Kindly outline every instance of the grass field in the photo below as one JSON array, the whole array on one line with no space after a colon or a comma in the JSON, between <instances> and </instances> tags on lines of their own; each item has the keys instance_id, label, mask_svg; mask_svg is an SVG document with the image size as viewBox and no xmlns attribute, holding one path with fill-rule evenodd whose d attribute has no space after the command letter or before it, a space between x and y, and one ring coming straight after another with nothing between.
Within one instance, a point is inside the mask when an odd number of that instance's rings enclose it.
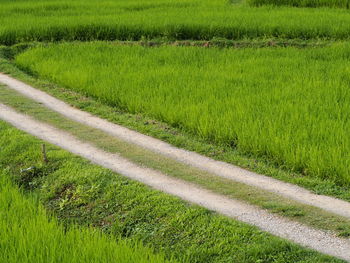
<instances>
[{"instance_id":1,"label":"grass field","mask_svg":"<svg viewBox=\"0 0 350 263\"><path fill-rule=\"evenodd\" d=\"M143 113L194 133L209 140L233 146L242 152L258 156L266 156L280 166L285 166L309 176L320 177L344 185L350 185L349 170L350 140L349 133L349 70L348 62L350 47L346 44L338 44L328 48L301 49L287 48L243 49L245 50L166 47L154 48L119 46L102 43L74 43L35 48L18 56L16 60L17 64L42 78L51 80L64 86L100 99L109 104L124 108L133 113Z\"/></svg>"},{"instance_id":2,"label":"grass field","mask_svg":"<svg viewBox=\"0 0 350 263\"><path fill-rule=\"evenodd\" d=\"M76 102L72 104L108 119L185 148L305 187L318 193L329 194L349 200L350 172L350 62L350 12L350 0L64 0L0 0L0 70L36 83L45 90L55 87L56 96ZM149 188L85 161L53 146L48 145L49 163L43 165L40 153L41 141L23 133L0 121L0 262L206 262L248 262L281 263L342 262L274 237L253 227L210 212ZM120 153L130 160L228 196L244 200L314 227L334 231L344 237L349 235L348 223L311 208L298 206L263 193L253 194L243 187L201 174L146 152L125 146ZM28 109L26 113L48 119L44 120L66 130L77 128L74 135L86 141L99 137L99 131L89 132L39 108ZM2 90L1 102L11 102L16 109L28 107L33 103L13 97ZM109 150L116 146L106 136L98 147ZM19 170L32 166L36 169L23 173Z\"/></svg>"},{"instance_id":3,"label":"grass field","mask_svg":"<svg viewBox=\"0 0 350 263\"><path fill-rule=\"evenodd\" d=\"M174 261L166 261L163 255L154 255L151 249L143 247L140 243L121 240L116 241L110 236L103 234L98 230L90 228L83 228L75 226L68 226L68 228L58 223L56 219L48 215L36 196L32 194L25 194L12 184L8 171L2 170L0 174L0 262L13 263L21 262L22 263L38 263L55 262L60 263L91 262L95 263L116 262L128 262L132 263L137 262L176 262ZM0 129L3 131L3 125Z\"/></svg>"},{"instance_id":4,"label":"grass field","mask_svg":"<svg viewBox=\"0 0 350 263\"><path fill-rule=\"evenodd\" d=\"M333 39L349 39L350 33L350 13L345 9L334 9L326 8L318 9L262 6L258 8L249 6L243 1L213 0L145 0L141 1L135 0L104 1L96 0L76 0L72 1L42 0L0 0L0 43L9 45L20 42L41 41L79 40L83 41L94 40L137 40L143 38L157 38L161 37L173 39L200 39L209 40L213 38L241 39L250 38L287 38L310 39L328 38Z\"/></svg>"},{"instance_id":5,"label":"grass field","mask_svg":"<svg viewBox=\"0 0 350 263\"><path fill-rule=\"evenodd\" d=\"M216 214L202 208L190 205L176 198L151 189L139 183L129 180L110 171L91 164L56 147L48 145L48 157L50 161L47 165L42 163L40 148L42 142L0 121L0 166L4 168L8 175L25 189L34 193L50 212L54 213L60 221L68 224L90 225L101 228L112 236L137 239L168 256L173 256L181 262L253 262L280 263L338 262L342 261L316 253L267 234L247 225ZM33 235L32 241L43 231L47 238L44 243L52 244L53 248L61 248L69 254L69 240L65 243L59 228L57 230L55 220L51 219L48 227L41 208L37 209L29 201L23 200L8 182L3 184L5 179L1 179L0 189L0 205L7 207L9 203L16 204L10 213L0 214L0 220L5 219L6 225L1 224L0 236L5 235L5 240L10 238L21 241L23 236L11 230L22 224L22 229L37 230ZM83 238L86 233L84 232L74 239L76 250L88 240ZM19 169L35 166L37 170L21 175ZM98 248L114 246L105 241L94 245ZM31 242L39 250L43 243ZM88 249L81 257L90 256ZM89 249L95 246L91 243L87 243ZM73 230L67 234L79 234ZM91 234L95 241L100 239ZM35 223L42 225L40 229ZM31 216L38 213L38 217ZM0 245L4 245L1 238ZM130 250L126 249L125 254Z\"/></svg>"}]
</instances>

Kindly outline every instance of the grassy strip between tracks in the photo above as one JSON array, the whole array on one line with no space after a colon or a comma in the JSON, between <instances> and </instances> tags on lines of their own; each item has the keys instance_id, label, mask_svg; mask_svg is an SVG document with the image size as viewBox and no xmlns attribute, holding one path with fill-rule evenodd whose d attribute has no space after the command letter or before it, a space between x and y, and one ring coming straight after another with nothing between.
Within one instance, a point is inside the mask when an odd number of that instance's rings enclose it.
<instances>
[{"instance_id":1,"label":"grassy strip between tracks","mask_svg":"<svg viewBox=\"0 0 350 263\"><path fill-rule=\"evenodd\" d=\"M143 166L150 167L154 169L159 170L168 175L173 176L191 182L195 183L203 187L235 199L243 200L250 203L278 214L309 225L314 227L333 231L339 235L348 237L350 234L350 221L339 216L332 215L314 207L305 205L299 203L262 190L239 183L218 177L191 167L179 163L170 159L128 143L119 140L103 132L69 120L58 114L49 110L38 103L32 101L5 87L0 87L0 102L10 106L37 119L60 129L67 131L80 139L91 143L109 152L116 152L128 159Z\"/></svg>"},{"instance_id":2,"label":"grassy strip between tracks","mask_svg":"<svg viewBox=\"0 0 350 263\"><path fill-rule=\"evenodd\" d=\"M189 205L178 199L148 188L139 183L131 181L107 170L91 164L56 147L49 145L49 164L43 164L41 159L40 146L42 142L0 121L0 165L2 169L24 188L29 189L37 194L47 209L55 214L61 222L93 226L102 228L107 234L137 239L168 255L174 255L178 260L186 262L341 262L303 248L260 231L255 228L239 222L220 216L198 207ZM19 173L20 168L36 167L26 173Z\"/></svg>"},{"instance_id":3,"label":"grassy strip between tracks","mask_svg":"<svg viewBox=\"0 0 350 263\"><path fill-rule=\"evenodd\" d=\"M9 61L3 58L0 61L0 70L8 73L31 84L36 87L45 91L77 107L113 122L120 124L169 142L174 145L190 150L195 151L213 158L242 166L256 172L264 174L296 184L300 185L316 192L316 193L335 196L346 200L350 200L349 191L346 187L342 188L329 181L311 178L289 170L284 167L277 167L267 159L261 158L258 159L244 155L232 148L218 145L210 144L208 142L179 129L173 128L166 124L155 120L144 115L127 113L114 107L110 107L92 98L86 97L73 91L61 88L51 83L44 81L35 80L19 70ZM286 214L304 214L297 211L288 209L285 211L276 207L276 210ZM348 235L348 228L340 226L338 230L344 235ZM11 53L6 47L0 50L7 54ZM327 224L320 223L321 227L328 228Z\"/></svg>"}]
</instances>

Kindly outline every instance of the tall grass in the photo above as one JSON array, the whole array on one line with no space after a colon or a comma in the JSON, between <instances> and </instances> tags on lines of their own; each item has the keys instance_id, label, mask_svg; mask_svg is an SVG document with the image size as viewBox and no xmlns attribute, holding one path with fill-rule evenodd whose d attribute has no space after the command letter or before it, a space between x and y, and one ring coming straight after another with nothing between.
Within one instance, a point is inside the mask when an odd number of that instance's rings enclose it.
<instances>
[{"instance_id":1,"label":"tall grass","mask_svg":"<svg viewBox=\"0 0 350 263\"><path fill-rule=\"evenodd\" d=\"M72 1L64 0L59 1L55 0L26 0L8 1L0 0L0 43L9 45L20 42L37 41L43 41L78 40L82 41L93 40L137 40L143 37L154 38L163 37L173 39L183 39L208 40L217 37L232 39L273 37L311 39L325 38L342 39L349 39L350 33L350 15L347 10L337 9L317 9L281 7L277 8L269 6L260 8L250 7L243 3L229 4L227 0L142 0L120 0L116 1L96 0L76 0Z\"/></svg>"},{"instance_id":2,"label":"tall grass","mask_svg":"<svg viewBox=\"0 0 350 263\"><path fill-rule=\"evenodd\" d=\"M280 5L299 7L323 7L340 8L344 8L349 9L350 5L350 1L348 0L247 0L248 3L254 6L271 5L282 6Z\"/></svg>"},{"instance_id":3,"label":"tall grass","mask_svg":"<svg viewBox=\"0 0 350 263\"><path fill-rule=\"evenodd\" d=\"M92 43L84 44L74 43L35 48L15 58L18 65L44 78L100 99L108 104L120 107L134 113L140 112L182 128L215 142L232 145L242 152L269 159L279 165L285 166L309 176L319 177L341 185L350 185L350 91L349 87L350 81L350 46L346 44L339 44L326 48L301 49L291 48L273 48L236 50L228 49L184 47L168 47L152 48L123 46L101 43Z\"/></svg>"},{"instance_id":4,"label":"tall grass","mask_svg":"<svg viewBox=\"0 0 350 263\"><path fill-rule=\"evenodd\" d=\"M0 262L12 263L43 263L52 262L63 263L67 262L71 263L76 262L128 262L132 263L137 262L165 262L164 256L152 254L152 250L144 247L140 244L133 242L121 240L116 241L109 237L100 233L99 231L86 228L71 227L67 230L62 226L52 217L47 215L45 211L38 201L34 196L25 196L9 181L8 176L5 171L0 171Z\"/></svg>"}]
</instances>

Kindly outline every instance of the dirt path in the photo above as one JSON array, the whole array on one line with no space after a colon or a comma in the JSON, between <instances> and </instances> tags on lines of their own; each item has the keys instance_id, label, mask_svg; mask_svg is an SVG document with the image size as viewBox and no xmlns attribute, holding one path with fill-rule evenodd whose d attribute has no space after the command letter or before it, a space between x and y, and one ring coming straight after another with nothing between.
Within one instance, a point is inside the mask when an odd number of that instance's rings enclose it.
<instances>
[{"instance_id":1,"label":"dirt path","mask_svg":"<svg viewBox=\"0 0 350 263\"><path fill-rule=\"evenodd\" d=\"M317 195L303 188L262 175L251 172L233 165L211 159L196 153L177 148L160 140L153 138L99 118L88 113L74 108L63 102L45 93L8 76L0 73L0 83L4 84L10 88L36 101L41 103L50 109L55 111L73 120L106 132L118 138L153 151L186 164L219 176L225 178L256 187L268 191L272 192L307 205L311 205L344 217L350 218L350 203L331 197L321 195Z\"/></svg>"},{"instance_id":2,"label":"dirt path","mask_svg":"<svg viewBox=\"0 0 350 263\"><path fill-rule=\"evenodd\" d=\"M350 240L338 238L329 233L314 229L278 216L269 213L254 206L243 203L209 191L201 188L193 184L166 176L157 171L139 166L123 158L118 155L105 152L89 144L80 141L67 133L35 120L28 116L18 113L12 109L0 103L0 119L10 123L17 128L65 149L75 154L83 157L97 164L130 178L172 195L177 196L185 200L225 215L256 226L263 230L283 238L290 240L303 246L311 248L325 254L331 255L346 260L350 262Z\"/></svg>"}]
</instances>

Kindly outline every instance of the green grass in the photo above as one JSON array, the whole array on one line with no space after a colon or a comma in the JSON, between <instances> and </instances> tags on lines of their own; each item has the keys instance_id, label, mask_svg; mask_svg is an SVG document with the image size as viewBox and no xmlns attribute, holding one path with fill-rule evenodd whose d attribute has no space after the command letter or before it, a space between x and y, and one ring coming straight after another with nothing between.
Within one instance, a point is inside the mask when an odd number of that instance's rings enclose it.
<instances>
[{"instance_id":1,"label":"green grass","mask_svg":"<svg viewBox=\"0 0 350 263\"><path fill-rule=\"evenodd\" d=\"M21 56L17 62L24 68L42 77L86 95L92 96L101 103L133 113L120 121L181 145L190 141L190 146L210 154L215 158L241 162L253 169L266 171L284 179L297 182L321 193L329 192L348 199L349 174L348 97L348 46L300 50L293 48L232 51L191 48L187 50L165 47L150 49L138 47L112 47L106 44L88 44L37 49ZM124 262L153 262L164 261L162 254L157 255L139 243L120 240L119 236L138 239L170 257L174 254L179 261L190 262L339 262L273 237L248 226L191 206L88 163L54 147L49 146L50 164L45 166L39 161L40 142L0 122L0 167L5 169L0 174L0 211L11 205L12 210L6 214L0 213L0 240L0 262L110 262L112 258ZM145 40L146 45L154 45L146 39L159 38L166 41L179 40L212 40L209 45L239 46L260 46L259 41L251 44L250 39L262 39L263 46L287 46L291 43L296 46L317 46L320 39L325 40L350 39L350 15L347 10L325 8L311 9L303 7L332 7L349 8L347 1L299 0L290 1L250 0L253 7L239 1L210 0L126 0L114 1L0 0L0 44L11 45L15 43L36 41ZM55 218L46 215L44 209L32 195L26 196L8 181L9 174L23 187L34 190L49 211L54 212L65 225L60 225ZM79 106L104 114L115 120L115 114L110 107L93 108L89 101L75 101ZM272 203L267 208L282 214L294 216L296 208L278 211L284 205ZM219 189L228 195L241 195L228 187L222 187L222 181L206 186ZM101 228L108 236L90 228L70 227L71 223ZM35 164L36 169L24 176L17 171ZM11 49L0 49L0 56L12 57ZM264 6L260 5L292 5L300 8ZM172 42L173 45L192 45L192 42ZM175 170L173 176L188 177L186 173L177 174ZM80 95L64 92L71 99ZM199 182L204 178L186 178ZM319 225L328 225L329 217ZM347 224L343 233L348 234ZM277 170L275 166L288 171ZM243 41L231 42L226 39ZM97 64L98 72L93 71Z\"/></svg>"},{"instance_id":2,"label":"green grass","mask_svg":"<svg viewBox=\"0 0 350 263\"><path fill-rule=\"evenodd\" d=\"M153 48L122 46L103 43L73 43L34 48L18 56L15 60L19 66L43 78L99 99L109 105L121 107L132 113L142 113L186 130L210 141L235 147L240 153L267 158L277 165L286 167L311 177L320 178L339 185L350 186L349 168L350 142L348 117L350 110L348 86L348 60L350 48L347 44L338 44L325 48L300 49L294 48L273 48L237 50L212 48L208 49L193 47L165 47Z\"/></svg>"},{"instance_id":3,"label":"green grass","mask_svg":"<svg viewBox=\"0 0 350 263\"><path fill-rule=\"evenodd\" d=\"M54 262L60 263L71 262L101 262L128 262L132 263L137 262L167 262L162 255L154 255L151 249L143 247L140 243L121 240L116 240L110 236L102 233L96 229L73 226L65 227L59 223L54 217L48 216L45 210L34 195L26 195L10 182L7 169L0 171L0 262L13 263L31 263L35 262L39 263ZM1 125L2 132L5 125Z\"/></svg>"},{"instance_id":4,"label":"green grass","mask_svg":"<svg viewBox=\"0 0 350 263\"><path fill-rule=\"evenodd\" d=\"M22 45L11 47L0 47L0 70L10 75L50 94L80 109L91 113L107 120L113 123L116 123L162 140L178 147L197 152L214 159L234 164L252 171L269 176L304 187L318 194L329 195L337 197L346 200L350 200L350 192L348 187L341 187L329 181L315 177L310 177L300 173L291 170L284 166L278 166L266 158L244 154L231 146L215 144L188 132L183 129L172 127L170 125L150 117L144 114L132 114L120 108L110 106L96 98L89 96L85 96L78 92L63 87L48 81L32 77L19 69L14 64L13 57L20 51L28 45ZM6 100L16 108L24 106L17 97L15 100ZM7 96L2 92L2 101ZM151 43L146 42L148 46ZM27 108L28 112L31 111Z\"/></svg>"},{"instance_id":5,"label":"green grass","mask_svg":"<svg viewBox=\"0 0 350 263\"><path fill-rule=\"evenodd\" d=\"M350 5L350 1L348 0L247 0L248 3L254 6L271 5L279 6L283 6L306 7L323 7L340 8L344 8L349 9Z\"/></svg>"},{"instance_id":6,"label":"green grass","mask_svg":"<svg viewBox=\"0 0 350 263\"><path fill-rule=\"evenodd\" d=\"M248 186L231 180L225 179L219 177L195 168L182 164L153 152L129 143L119 140L114 137L99 130L72 121L36 102L22 96L16 92L5 87L0 87L0 102L5 104L13 108L17 111L28 115L38 120L65 131L80 139L108 152L117 153L123 157L143 167L148 167L159 171L167 175L194 183L204 188L231 198L241 200L260 207L269 211L315 228L331 231L336 234L347 237L350 235L350 220L335 215L314 207L302 204L257 188Z\"/></svg>"},{"instance_id":7,"label":"green grass","mask_svg":"<svg viewBox=\"0 0 350 263\"><path fill-rule=\"evenodd\" d=\"M41 162L40 146L42 142L11 127L0 120L0 166L15 180L23 187L36 192L40 199L50 211L54 212L61 222L96 226L113 235L137 239L146 244L152 245L157 251L162 251L169 256L173 255L182 262L307 262L342 262L300 247L260 231L255 228L208 211L199 207L189 205L178 199L148 188L139 183L127 179L101 168L50 145L48 147L49 164L45 165ZM20 173L19 169L35 166L34 170L26 174Z\"/></svg>"},{"instance_id":8,"label":"green grass","mask_svg":"<svg viewBox=\"0 0 350 263\"><path fill-rule=\"evenodd\" d=\"M269 37L311 39L327 38L338 39L349 39L350 33L350 15L347 10L326 8L316 9L281 7L277 8L266 6L257 8L249 6L241 1L236 1L232 4L227 0L120 0L116 1L86 0L63 1L51 0L19 0L13 1L1 0L0 19L0 44L10 45L16 43L34 41L67 41L78 40L82 41L99 40L138 40L142 38L155 38L209 40L216 37L231 39L260 38Z\"/></svg>"}]
</instances>

